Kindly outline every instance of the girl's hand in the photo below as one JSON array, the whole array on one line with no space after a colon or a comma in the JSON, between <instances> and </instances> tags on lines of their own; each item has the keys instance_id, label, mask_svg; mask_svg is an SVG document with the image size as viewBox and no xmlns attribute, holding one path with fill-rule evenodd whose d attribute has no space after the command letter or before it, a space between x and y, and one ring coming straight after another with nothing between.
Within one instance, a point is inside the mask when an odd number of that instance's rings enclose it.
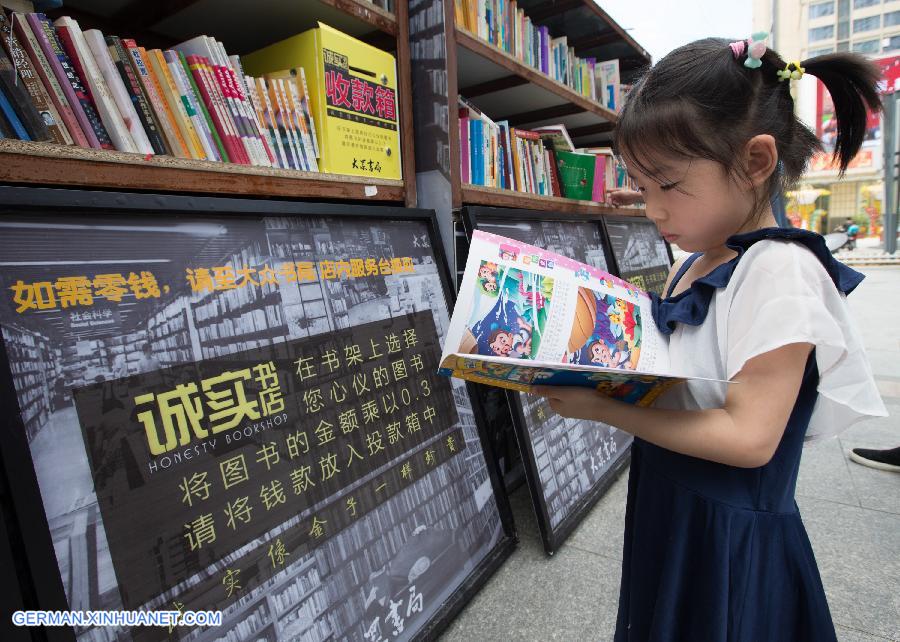
<instances>
[{"instance_id":1,"label":"girl's hand","mask_svg":"<svg viewBox=\"0 0 900 642\"><path fill-rule=\"evenodd\" d=\"M606 412L612 405L620 403L593 389L575 386L532 386L530 393L545 397L554 412L564 417L602 422Z\"/></svg>"},{"instance_id":2,"label":"girl's hand","mask_svg":"<svg viewBox=\"0 0 900 642\"><path fill-rule=\"evenodd\" d=\"M641 193L637 191L628 189L617 189L608 192L608 196L610 204L617 207L626 205L630 205L643 202L643 197Z\"/></svg>"}]
</instances>

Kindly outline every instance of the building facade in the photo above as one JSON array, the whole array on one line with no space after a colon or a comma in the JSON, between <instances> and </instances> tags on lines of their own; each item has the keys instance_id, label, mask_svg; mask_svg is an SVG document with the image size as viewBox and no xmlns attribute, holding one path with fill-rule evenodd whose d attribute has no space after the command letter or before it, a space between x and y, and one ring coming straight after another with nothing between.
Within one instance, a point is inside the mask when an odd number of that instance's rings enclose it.
<instances>
[{"instance_id":1,"label":"building facade","mask_svg":"<svg viewBox=\"0 0 900 642\"><path fill-rule=\"evenodd\" d=\"M830 97L816 78L807 75L793 86L797 114L824 142L826 153L814 156L803 182L787 199L788 214L796 226L828 233L849 217L855 219L866 234L878 234L883 210L883 154L881 120L876 114L870 116L863 148L848 168L843 180L838 181L838 173L831 162L835 122ZM800 60L835 52L854 51L878 60L884 69L891 68L900 57L900 0L754 0L754 30L770 31L770 44L787 60Z\"/></svg>"}]
</instances>

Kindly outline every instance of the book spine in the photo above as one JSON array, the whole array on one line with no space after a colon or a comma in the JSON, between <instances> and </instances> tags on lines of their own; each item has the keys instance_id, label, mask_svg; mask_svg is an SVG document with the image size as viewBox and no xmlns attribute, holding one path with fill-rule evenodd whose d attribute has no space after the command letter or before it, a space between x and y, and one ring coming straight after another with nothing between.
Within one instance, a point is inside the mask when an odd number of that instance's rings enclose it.
<instances>
[{"instance_id":1,"label":"book spine","mask_svg":"<svg viewBox=\"0 0 900 642\"><path fill-rule=\"evenodd\" d=\"M183 52L177 51L178 56L186 79L190 84L196 98L197 104L206 123L221 160L225 162L230 162L230 158L213 118L199 87Z\"/></svg>"},{"instance_id":2,"label":"book spine","mask_svg":"<svg viewBox=\"0 0 900 642\"><path fill-rule=\"evenodd\" d=\"M304 171L308 171L308 166L300 138L299 134L296 130L287 98L287 91L283 79L277 78L272 80L274 84L276 93L276 99L279 106L280 120L284 127L294 155L296 163L296 169Z\"/></svg>"},{"instance_id":3,"label":"book spine","mask_svg":"<svg viewBox=\"0 0 900 642\"><path fill-rule=\"evenodd\" d=\"M284 108L277 85L277 78L267 78L270 101L273 107L273 113L274 121L279 133L290 167L294 169L301 169L301 163L298 152L285 120Z\"/></svg>"},{"instance_id":4,"label":"book spine","mask_svg":"<svg viewBox=\"0 0 900 642\"><path fill-rule=\"evenodd\" d=\"M271 165L271 161L251 118L245 107L243 96L237 84L235 74L216 45L215 52L218 56L214 61L214 71L226 98L230 105L240 132L247 148L248 154L254 165L265 167Z\"/></svg>"},{"instance_id":5,"label":"book spine","mask_svg":"<svg viewBox=\"0 0 900 642\"><path fill-rule=\"evenodd\" d=\"M39 45L53 71L82 130L89 146L96 149L104 148L112 150L112 143L98 115L86 95L83 83L77 75L48 18L41 13L27 14L26 18Z\"/></svg>"},{"instance_id":6,"label":"book spine","mask_svg":"<svg viewBox=\"0 0 900 642\"><path fill-rule=\"evenodd\" d=\"M184 105L171 77L169 69L160 49L146 50L146 55L149 60L151 68L154 73L173 118L184 141L191 158L202 160L206 158L203 148Z\"/></svg>"},{"instance_id":7,"label":"book spine","mask_svg":"<svg viewBox=\"0 0 900 642\"><path fill-rule=\"evenodd\" d=\"M0 47L0 85L16 115L17 119L27 133L28 140L47 141L52 139L46 124L39 113L23 82L20 82L18 75L12 62L5 52L4 48Z\"/></svg>"},{"instance_id":8,"label":"book spine","mask_svg":"<svg viewBox=\"0 0 900 642\"><path fill-rule=\"evenodd\" d=\"M91 29L81 34L88 47L108 89L133 141L137 151L143 154L153 154L154 150L148 138L128 90L115 65L112 58L104 36L100 31Z\"/></svg>"},{"instance_id":9,"label":"book spine","mask_svg":"<svg viewBox=\"0 0 900 642\"><path fill-rule=\"evenodd\" d=\"M84 92L98 116L103 129L107 134L112 149L125 152L136 152L137 150L99 72L95 67L92 55L80 38L81 34L75 22L61 18L54 23L56 33L84 86ZM98 140L103 144L98 134Z\"/></svg>"},{"instance_id":10,"label":"book spine","mask_svg":"<svg viewBox=\"0 0 900 642\"><path fill-rule=\"evenodd\" d=\"M240 164L249 165L250 161L236 131L235 126L225 105L217 85L212 78L207 58L196 55L186 55L187 62L202 96L219 131L223 144L226 148L231 162Z\"/></svg>"},{"instance_id":11,"label":"book spine","mask_svg":"<svg viewBox=\"0 0 900 642\"><path fill-rule=\"evenodd\" d=\"M137 45L133 39L123 39L122 43L130 57L133 68L152 106L161 128L163 135L172 154L180 158L191 158L186 145L168 107L156 78L151 69L145 50Z\"/></svg>"},{"instance_id":12,"label":"book spine","mask_svg":"<svg viewBox=\"0 0 900 642\"><path fill-rule=\"evenodd\" d=\"M303 113L303 106L299 95L297 81L296 77L285 79L285 84L288 90L288 100L290 104L290 108L297 131L300 136L306 161L310 171L315 172L319 172L311 139Z\"/></svg>"},{"instance_id":13,"label":"book spine","mask_svg":"<svg viewBox=\"0 0 900 642\"><path fill-rule=\"evenodd\" d=\"M169 154L168 150L152 109L129 60L129 56L122 45L120 38L113 36L105 37L110 59L118 72L150 145L154 154Z\"/></svg>"},{"instance_id":14,"label":"book spine","mask_svg":"<svg viewBox=\"0 0 900 642\"><path fill-rule=\"evenodd\" d=\"M214 60L208 59L208 68L221 96L231 119L235 126L235 130L244 149L248 164L259 166L261 162L255 143L252 139L248 126L237 107L236 101L228 85L227 75L223 67Z\"/></svg>"},{"instance_id":15,"label":"book spine","mask_svg":"<svg viewBox=\"0 0 900 642\"><path fill-rule=\"evenodd\" d=\"M287 158L275 120L271 104L268 97L268 89L263 78L257 78L246 76L246 82L250 92L251 100L258 105L259 117L268 134L269 139L271 140L276 159L277 166L283 169L288 168Z\"/></svg>"},{"instance_id":16,"label":"book spine","mask_svg":"<svg viewBox=\"0 0 900 642\"><path fill-rule=\"evenodd\" d=\"M91 147L74 113L54 71L44 53L28 21L22 14L14 13L11 20L13 31L23 49L31 61L60 118L61 128L65 130L72 139L72 143L84 148Z\"/></svg>"},{"instance_id":17,"label":"book spine","mask_svg":"<svg viewBox=\"0 0 900 642\"><path fill-rule=\"evenodd\" d=\"M273 166L280 167L280 158L277 151L278 149L265 122L262 104L258 95L252 78L248 76L244 76L241 80L242 87L249 104L253 110L254 118L257 123L264 142L273 152Z\"/></svg>"},{"instance_id":18,"label":"book spine","mask_svg":"<svg viewBox=\"0 0 900 642\"><path fill-rule=\"evenodd\" d=\"M279 167L286 169L290 168L287 153L283 144L281 135L277 125L275 111L269 96L269 90L264 78L250 78L247 82L252 82L255 86L256 92L262 108L264 121L270 132L270 136L274 142L278 155L279 163Z\"/></svg>"},{"instance_id":19,"label":"book spine","mask_svg":"<svg viewBox=\"0 0 900 642\"><path fill-rule=\"evenodd\" d=\"M73 22L72 29L76 45L85 59L88 76L92 78L99 90L94 94L100 98L101 116L107 112L106 117L114 122L114 127L107 127L112 135L115 131L132 147L129 151L145 154L152 154L153 150L122 80L111 59L103 34L97 30L81 31L77 24Z\"/></svg>"},{"instance_id":20,"label":"book spine","mask_svg":"<svg viewBox=\"0 0 900 642\"><path fill-rule=\"evenodd\" d=\"M310 133L313 145L313 154L317 159L321 158L318 142L314 116L313 115L309 97L309 92L304 67L297 68L303 91L303 96L302 100L304 113Z\"/></svg>"},{"instance_id":21,"label":"book spine","mask_svg":"<svg viewBox=\"0 0 900 642\"><path fill-rule=\"evenodd\" d=\"M182 76L181 65L177 53L170 50L161 53L163 60L159 62L166 65L168 76L173 86L174 97L181 102L184 113L192 128L203 156L209 160L220 161L211 133L207 131L205 121L201 115L190 86Z\"/></svg>"},{"instance_id":22,"label":"book spine","mask_svg":"<svg viewBox=\"0 0 900 642\"><path fill-rule=\"evenodd\" d=\"M4 119L11 131L12 136L6 135L10 132L4 133L5 137L13 137L29 142L31 138L15 111L10 100L1 86L0 88L0 118Z\"/></svg>"},{"instance_id":23,"label":"book spine","mask_svg":"<svg viewBox=\"0 0 900 642\"><path fill-rule=\"evenodd\" d=\"M257 137L262 147L269 166L275 166L276 160L273 147L253 105L249 96L242 65L238 56L228 56L222 44L218 43L220 50L229 70L239 97L243 104L244 110Z\"/></svg>"},{"instance_id":24,"label":"book spine","mask_svg":"<svg viewBox=\"0 0 900 642\"><path fill-rule=\"evenodd\" d=\"M460 108L459 113L460 154L461 170L461 178L463 183L471 183L469 155L469 126L468 111Z\"/></svg>"},{"instance_id":25,"label":"book spine","mask_svg":"<svg viewBox=\"0 0 900 642\"><path fill-rule=\"evenodd\" d=\"M20 43L19 38L13 33L9 21L4 14L0 11L0 37L12 63L14 69L25 86L26 91L30 97L40 119L46 126L51 140L56 143L66 145L72 144L73 140L66 129L55 105L49 94L49 89L44 86L36 69L37 62L32 62Z\"/></svg>"}]
</instances>

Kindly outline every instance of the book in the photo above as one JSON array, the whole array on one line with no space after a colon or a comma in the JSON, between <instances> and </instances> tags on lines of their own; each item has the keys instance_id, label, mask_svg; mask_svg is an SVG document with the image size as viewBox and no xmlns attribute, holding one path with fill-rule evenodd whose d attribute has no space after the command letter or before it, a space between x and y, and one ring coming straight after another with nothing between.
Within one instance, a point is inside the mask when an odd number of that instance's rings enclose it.
<instances>
[{"instance_id":1,"label":"book","mask_svg":"<svg viewBox=\"0 0 900 642\"><path fill-rule=\"evenodd\" d=\"M596 161L594 155L562 151L557 151L556 154L562 191L564 197L572 199L590 201L592 197L594 176Z\"/></svg>"},{"instance_id":2,"label":"book","mask_svg":"<svg viewBox=\"0 0 900 642\"><path fill-rule=\"evenodd\" d=\"M269 93L269 87L264 78L255 78L248 76L248 83L254 87L256 97L260 104L264 124L269 130L270 137L274 143L279 167L286 169L291 168L293 160L286 141L282 138L282 130L278 127L276 110Z\"/></svg>"},{"instance_id":3,"label":"book","mask_svg":"<svg viewBox=\"0 0 900 642\"><path fill-rule=\"evenodd\" d=\"M200 160L205 160L206 156L199 138L179 92L174 83L168 65L161 50L157 49L146 50L146 55L168 107L173 119L185 143L190 157Z\"/></svg>"},{"instance_id":4,"label":"book","mask_svg":"<svg viewBox=\"0 0 900 642\"><path fill-rule=\"evenodd\" d=\"M15 116L17 126L21 126L25 136L19 136L24 140L50 140L51 137L46 125L34 105L23 83L18 76L12 62L5 52L4 48L0 47L0 88L4 93Z\"/></svg>"},{"instance_id":5,"label":"book","mask_svg":"<svg viewBox=\"0 0 900 642\"><path fill-rule=\"evenodd\" d=\"M184 53L190 61L190 56L201 56L208 76L216 85L218 92L222 97L222 102L228 113L248 160L247 164L266 166L269 162L258 133L254 132L250 121L244 111L243 100L237 89L232 70L228 66L227 59L223 62L219 44L214 39L207 36L199 36L174 46L175 50Z\"/></svg>"},{"instance_id":6,"label":"book","mask_svg":"<svg viewBox=\"0 0 900 642\"><path fill-rule=\"evenodd\" d=\"M227 62L238 93L243 100L245 113L249 119L254 131L261 143L269 166L276 166L276 159L274 142L269 140L268 134L253 105L245 80L246 76L239 56L227 54L222 43L218 43L222 53Z\"/></svg>"},{"instance_id":7,"label":"book","mask_svg":"<svg viewBox=\"0 0 900 642\"><path fill-rule=\"evenodd\" d=\"M559 151L575 152L575 148L574 144L569 135L566 127L562 124L556 124L554 125L547 125L531 129L540 135L542 139L546 139L550 141L554 150Z\"/></svg>"},{"instance_id":8,"label":"book","mask_svg":"<svg viewBox=\"0 0 900 642\"><path fill-rule=\"evenodd\" d=\"M617 111L621 109L621 84L618 58L597 63L595 70L597 77L597 84L600 85L602 104L610 110Z\"/></svg>"},{"instance_id":9,"label":"book","mask_svg":"<svg viewBox=\"0 0 900 642\"><path fill-rule=\"evenodd\" d=\"M98 149L114 149L113 143L101 120L89 96L83 80L78 74L62 44L50 20L43 13L29 13L26 18L39 45L52 69L83 132L90 147Z\"/></svg>"},{"instance_id":10,"label":"book","mask_svg":"<svg viewBox=\"0 0 900 642\"><path fill-rule=\"evenodd\" d=\"M310 102L310 98L309 89L304 68L302 67L296 67L299 74L300 82L298 87L302 87L303 94L301 97L304 113L310 133L310 136L312 140L314 156L318 159L320 158L320 153L316 131L315 120L313 113L313 109Z\"/></svg>"},{"instance_id":11,"label":"book","mask_svg":"<svg viewBox=\"0 0 900 642\"><path fill-rule=\"evenodd\" d=\"M163 94L157 78L150 65L150 61L145 49L138 46L134 40L122 38L121 43L129 57L129 61L153 110L170 153L178 158L190 158L191 156L178 126Z\"/></svg>"},{"instance_id":12,"label":"book","mask_svg":"<svg viewBox=\"0 0 900 642\"><path fill-rule=\"evenodd\" d=\"M105 40L110 59L120 76L150 145L154 154L169 154L160 126L148 98L143 89L120 38L116 36L107 36Z\"/></svg>"},{"instance_id":13,"label":"book","mask_svg":"<svg viewBox=\"0 0 900 642\"><path fill-rule=\"evenodd\" d=\"M220 91L218 85L213 78L209 62L205 57L178 51L184 54L197 86L215 124L230 159L234 163L249 165L251 163L230 112Z\"/></svg>"},{"instance_id":14,"label":"book","mask_svg":"<svg viewBox=\"0 0 900 642\"><path fill-rule=\"evenodd\" d=\"M37 119L46 127L49 138L38 138L45 140L51 140L56 143L66 145L72 144L72 139L62 122L60 116L31 61L20 44L16 35L12 33L9 21L0 10L0 38L13 69L18 77L18 81L14 81L13 85L18 86L20 80L34 108Z\"/></svg>"},{"instance_id":15,"label":"book","mask_svg":"<svg viewBox=\"0 0 900 642\"><path fill-rule=\"evenodd\" d=\"M112 97L137 151L143 154L151 154L155 153L136 110L134 104L122 78L112 59L104 35L98 30L92 29L82 33L85 41Z\"/></svg>"},{"instance_id":16,"label":"book","mask_svg":"<svg viewBox=\"0 0 900 642\"><path fill-rule=\"evenodd\" d=\"M138 149L133 140L127 126L101 73L97 67L92 53L85 40L77 22L65 16L53 22L56 32L85 87L85 92L99 115L104 128L108 134L115 149L120 151L135 153Z\"/></svg>"},{"instance_id":17,"label":"book","mask_svg":"<svg viewBox=\"0 0 900 642\"><path fill-rule=\"evenodd\" d=\"M10 20L13 32L27 56L31 61L59 116L62 124L72 140L72 144L85 148L91 146L75 114L51 64L42 49L29 23L23 14L14 13Z\"/></svg>"},{"instance_id":18,"label":"book","mask_svg":"<svg viewBox=\"0 0 900 642\"><path fill-rule=\"evenodd\" d=\"M302 79L305 75L302 68L292 68L266 74L266 78L279 78L283 79L289 110L293 118L295 129L299 135L303 148L304 157L308 166L308 171L318 172L319 168L316 159L318 154L314 140L315 133L304 88L305 83Z\"/></svg>"},{"instance_id":19,"label":"book","mask_svg":"<svg viewBox=\"0 0 900 642\"><path fill-rule=\"evenodd\" d=\"M207 160L220 161L211 132L207 130L206 122L201 113L192 87L185 78L178 52L167 50L161 53L163 60L159 61L161 66L165 63L168 82L172 85L173 95L181 103L180 112L185 119L193 133L192 140L194 145L199 147L197 151Z\"/></svg>"},{"instance_id":20,"label":"book","mask_svg":"<svg viewBox=\"0 0 900 642\"><path fill-rule=\"evenodd\" d=\"M206 127L210 134L215 145L219 159L225 162L230 162L230 158L223 141L222 136L203 97L200 88L183 52L176 52L183 70L185 79L192 89L199 109L202 116L206 122Z\"/></svg>"},{"instance_id":21,"label":"book","mask_svg":"<svg viewBox=\"0 0 900 642\"><path fill-rule=\"evenodd\" d=\"M22 122L13 107L12 102L6 94L4 89L0 85L0 115L5 121L7 128L4 132L4 137L9 138L15 138L27 141L31 139Z\"/></svg>"},{"instance_id":22,"label":"book","mask_svg":"<svg viewBox=\"0 0 900 642\"><path fill-rule=\"evenodd\" d=\"M597 268L515 240L477 230L473 234L463 278L443 348L439 371L443 375L527 393L535 385L591 387L609 396L636 405L648 405L670 387L690 379L708 381L677 372L677 364L670 364L666 341L652 320L652 304L649 295L635 286Z\"/></svg>"}]
</instances>

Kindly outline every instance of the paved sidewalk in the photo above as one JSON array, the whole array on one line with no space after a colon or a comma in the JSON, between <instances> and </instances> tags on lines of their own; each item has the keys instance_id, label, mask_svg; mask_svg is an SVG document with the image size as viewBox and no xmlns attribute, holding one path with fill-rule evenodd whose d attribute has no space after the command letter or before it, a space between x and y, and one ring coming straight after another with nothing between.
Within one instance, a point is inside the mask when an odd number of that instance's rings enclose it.
<instances>
[{"instance_id":1,"label":"paved sidewalk","mask_svg":"<svg viewBox=\"0 0 900 642\"><path fill-rule=\"evenodd\" d=\"M857 318L879 387L892 416L855 425L839 438L805 447L797 490L798 502L814 548L840 642L900 641L900 474L866 468L849 461L845 454L855 446L882 448L900 446L900 267L862 269L868 277L849 300ZM611 640L614 631L619 585L627 471L612 487L555 556L548 558L544 554L525 486L513 494L512 501L520 541L518 549L461 614L442 638L443 642L503 640Z\"/></svg>"}]
</instances>

